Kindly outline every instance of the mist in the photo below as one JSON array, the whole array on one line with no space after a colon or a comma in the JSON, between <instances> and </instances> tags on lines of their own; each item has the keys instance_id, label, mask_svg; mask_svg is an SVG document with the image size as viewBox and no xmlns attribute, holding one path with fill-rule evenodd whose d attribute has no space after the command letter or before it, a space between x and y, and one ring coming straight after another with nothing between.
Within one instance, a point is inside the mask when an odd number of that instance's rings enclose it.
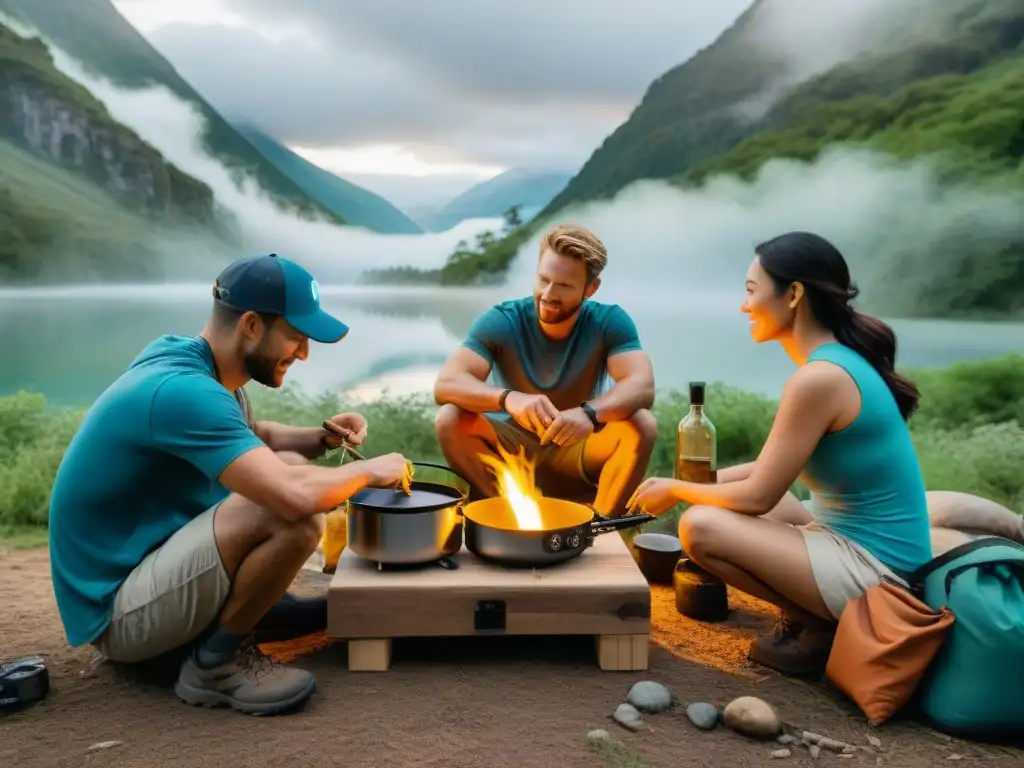
<instances>
[{"instance_id":1,"label":"mist","mask_svg":"<svg viewBox=\"0 0 1024 768\"><path fill-rule=\"evenodd\" d=\"M105 105L114 119L134 130L181 170L211 186L217 204L236 216L244 252L233 252L217 241L184 231L171 233L164 242L152 243L157 252L168 256L162 272L165 280L206 280L230 260L254 252L275 252L295 259L316 274L321 284L352 283L365 269L407 265L427 269L440 268L461 239L473 242L476 232L501 229L501 219L466 220L447 232L421 235L383 235L359 227L304 220L278 209L253 180L244 177L238 185L227 167L204 150L201 139L207 122L198 110L162 86L143 89L125 89L89 72L76 60L44 36L59 70L84 86Z\"/></svg>"},{"instance_id":2,"label":"mist","mask_svg":"<svg viewBox=\"0 0 1024 768\"><path fill-rule=\"evenodd\" d=\"M928 283L956 273L957 264L981 257L996 244L1024 243L1024 195L942 184L929 160L907 163L864 150L833 148L811 163L774 159L749 183L727 176L713 177L701 188L684 189L661 182L645 181L632 184L609 201L573 206L557 214L557 222L573 222L592 228L609 250L609 262L595 299L635 306L638 301L656 302L685 296L734 301L738 309L744 298L744 279L758 243L790 230L810 230L830 239L845 255L861 291L860 308L890 311L906 311ZM509 276L509 287L520 293L530 291L543 229L522 247Z\"/></svg>"},{"instance_id":3,"label":"mist","mask_svg":"<svg viewBox=\"0 0 1024 768\"><path fill-rule=\"evenodd\" d=\"M778 63L780 75L759 94L733 107L733 113L751 121L759 120L793 87L877 47L893 34L894 22L915 12L927 13L926 0L766 0L755 8L744 36L745 43Z\"/></svg>"}]
</instances>

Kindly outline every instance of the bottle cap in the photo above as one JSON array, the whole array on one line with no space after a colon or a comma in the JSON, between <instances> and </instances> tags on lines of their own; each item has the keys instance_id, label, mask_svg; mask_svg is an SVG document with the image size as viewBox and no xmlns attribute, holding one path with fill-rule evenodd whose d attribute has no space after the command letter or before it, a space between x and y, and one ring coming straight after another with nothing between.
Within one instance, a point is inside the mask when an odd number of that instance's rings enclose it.
<instances>
[{"instance_id":1,"label":"bottle cap","mask_svg":"<svg viewBox=\"0 0 1024 768\"><path fill-rule=\"evenodd\" d=\"M704 405L705 401L705 394L706 384L702 381L692 381L689 383L690 401L691 405Z\"/></svg>"}]
</instances>

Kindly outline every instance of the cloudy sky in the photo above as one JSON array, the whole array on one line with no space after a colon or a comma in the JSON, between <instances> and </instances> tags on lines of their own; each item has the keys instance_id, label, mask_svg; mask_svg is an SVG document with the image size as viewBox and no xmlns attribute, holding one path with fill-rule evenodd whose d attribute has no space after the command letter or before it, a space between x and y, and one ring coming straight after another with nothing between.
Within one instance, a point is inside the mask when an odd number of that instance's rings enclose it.
<instances>
[{"instance_id":1,"label":"cloudy sky","mask_svg":"<svg viewBox=\"0 0 1024 768\"><path fill-rule=\"evenodd\" d=\"M496 0L114 0L120 12L162 52L195 87L229 118L250 120L307 157L359 183L367 183L388 195L418 179L462 187L515 166L555 166L575 171L610 132L627 118L653 79L707 45L749 5L750 0L527 0L518 3Z\"/></svg>"}]
</instances>

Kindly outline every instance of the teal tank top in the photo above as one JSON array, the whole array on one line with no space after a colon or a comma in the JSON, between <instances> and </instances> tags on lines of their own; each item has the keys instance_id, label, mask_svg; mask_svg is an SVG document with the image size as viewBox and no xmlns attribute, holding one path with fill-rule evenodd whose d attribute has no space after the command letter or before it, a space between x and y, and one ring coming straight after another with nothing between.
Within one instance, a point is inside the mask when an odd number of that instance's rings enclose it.
<instances>
[{"instance_id":1,"label":"teal tank top","mask_svg":"<svg viewBox=\"0 0 1024 768\"><path fill-rule=\"evenodd\" d=\"M843 430L823 436L799 478L812 491L812 507L817 520L843 536L861 545L887 566L907 574L932 559L931 541L924 482L908 428L886 383L866 359L850 348L838 343L829 343L814 349L807 362L826 361L844 369L858 386L861 396L861 409L856 419Z\"/></svg>"}]
</instances>

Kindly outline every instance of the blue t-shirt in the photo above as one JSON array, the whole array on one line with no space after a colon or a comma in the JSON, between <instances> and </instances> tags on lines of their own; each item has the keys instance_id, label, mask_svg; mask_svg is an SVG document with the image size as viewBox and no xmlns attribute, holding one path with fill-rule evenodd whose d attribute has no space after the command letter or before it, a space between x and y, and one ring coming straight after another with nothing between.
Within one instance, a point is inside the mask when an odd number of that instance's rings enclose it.
<instances>
[{"instance_id":1,"label":"blue t-shirt","mask_svg":"<svg viewBox=\"0 0 1024 768\"><path fill-rule=\"evenodd\" d=\"M909 573L932 559L932 552L925 486L909 430L886 383L869 362L852 349L836 342L818 346L807 361L826 361L845 369L860 389L861 407L858 417L846 428L822 437L810 458L801 479L812 492L812 508L817 520L865 548L886 565Z\"/></svg>"},{"instance_id":2,"label":"blue t-shirt","mask_svg":"<svg viewBox=\"0 0 1024 768\"><path fill-rule=\"evenodd\" d=\"M185 524L230 494L218 479L224 468L241 455L264 444L249 426L234 395L218 382L209 343L199 337L163 336L146 347L123 374L93 404L63 457L52 490L49 515L51 570L56 601L69 643L76 647L97 639L108 626L114 595L131 571L151 552Z\"/></svg>"},{"instance_id":3,"label":"blue t-shirt","mask_svg":"<svg viewBox=\"0 0 1024 768\"><path fill-rule=\"evenodd\" d=\"M634 322L620 306L588 301L583 303L572 331L565 339L552 340L542 332L533 296L499 303L481 314L473 323L463 345L484 357L492 366L491 378L497 386L531 394L545 394L558 410L569 410L600 394L608 384L607 359L613 355L642 349Z\"/></svg>"}]
</instances>

